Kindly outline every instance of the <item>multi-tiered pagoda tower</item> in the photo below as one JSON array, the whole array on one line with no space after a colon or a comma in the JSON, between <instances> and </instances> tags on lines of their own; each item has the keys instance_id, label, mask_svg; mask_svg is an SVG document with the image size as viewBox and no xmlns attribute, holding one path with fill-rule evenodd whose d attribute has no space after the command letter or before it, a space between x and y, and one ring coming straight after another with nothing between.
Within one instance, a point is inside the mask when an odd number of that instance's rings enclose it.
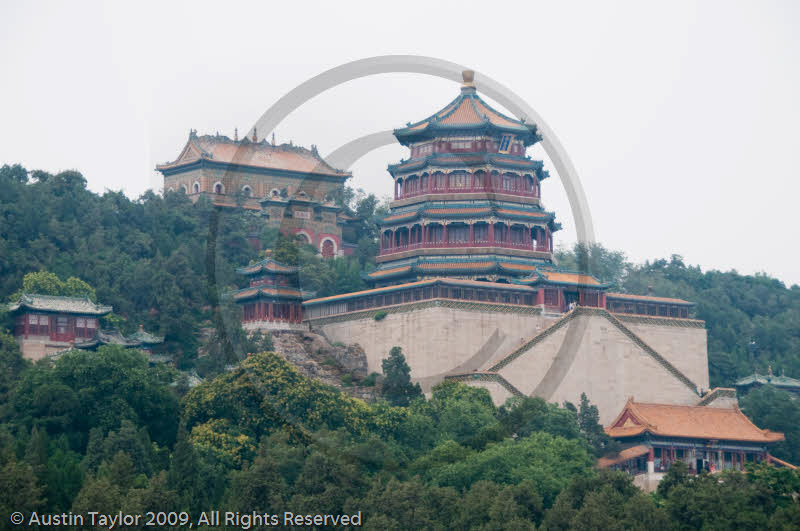
<instances>
[{"instance_id":1,"label":"multi-tiered pagoda tower","mask_svg":"<svg viewBox=\"0 0 800 531\"><path fill-rule=\"evenodd\" d=\"M401 144L410 148L410 159L388 167L394 182L394 199L390 205L390 213L382 219L378 268L367 277L378 286L393 285L421 279L441 276L508 283L516 278L531 277L539 267L551 267L553 263L553 233L560 228L553 213L545 211L541 204L541 182L548 177L542 162L526 156L526 149L541 140L534 125L513 119L495 110L476 94L472 71L467 71L458 97L441 110L423 120L393 132Z\"/></svg>"}]
</instances>

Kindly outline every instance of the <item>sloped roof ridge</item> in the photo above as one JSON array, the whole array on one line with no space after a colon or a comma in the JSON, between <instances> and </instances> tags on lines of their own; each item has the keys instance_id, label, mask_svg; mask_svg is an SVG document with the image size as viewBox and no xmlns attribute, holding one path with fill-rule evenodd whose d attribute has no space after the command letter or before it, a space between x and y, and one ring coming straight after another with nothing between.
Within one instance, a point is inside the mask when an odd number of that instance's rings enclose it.
<instances>
[{"instance_id":1,"label":"sloped roof ridge","mask_svg":"<svg viewBox=\"0 0 800 531\"><path fill-rule=\"evenodd\" d=\"M468 96L469 101L476 115L484 122L491 122L486 114L481 112L475 102L476 99L480 99L476 93Z\"/></svg>"},{"instance_id":2,"label":"sloped roof ridge","mask_svg":"<svg viewBox=\"0 0 800 531\"><path fill-rule=\"evenodd\" d=\"M492 106L477 94L473 96L485 107L490 111L496 114L502 118L509 121L517 123L529 129L533 126L530 126L523 121L514 117L511 117L499 111Z\"/></svg>"},{"instance_id":3,"label":"sloped roof ridge","mask_svg":"<svg viewBox=\"0 0 800 531\"><path fill-rule=\"evenodd\" d=\"M646 414L640 410L640 406L664 409L684 410L721 411L732 411L736 412L741 420L747 425L757 432L767 437L771 435L784 435L779 432L775 432L768 429L763 429L754 424L741 410L737 404L730 408L716 408L700 405L667 404L650 402L637 402L630 396L629 402L625 407L634 412L638 419L644 421L647 427L652 427L656 432L659 426L648 420Z\"/></svg>"},{"instance_id":4,"label":"sloped roof ridge","mask_svg":"<svg viewBox=\"0 0 800 531\"><path fill-rule=\"evenodd\" d=\"M19 300L8 304L8 309L13 312L23 306L29 307L35 310L46 311L62 311L68 313L75 313L79 314L84 313L101 315L109 313L113 310L113 306L99 304L91 300L88 296L78 297L40 294L23 292L20 296ZM76 309L62 308L43 308L36 306L40 303L55 302L82 304L86 306L85 311L80 311Z\"/></svg>"},{"instance_id":5,"label":"sloped roof ridge","mask_svg":"<svg viewBox=\"0 0 800 531\"><path fill-rule=\"evenodd\" d=\"M445 118L451 115L459 107L458 103L464 98L464 94L460 94L442 108L423 119L405 126L397 129L397 130L410 129L419 126L423 124L428 125L433 121L437 121ZM439 116L445 109L447 112Z\"/></svg>"}]
</instances>

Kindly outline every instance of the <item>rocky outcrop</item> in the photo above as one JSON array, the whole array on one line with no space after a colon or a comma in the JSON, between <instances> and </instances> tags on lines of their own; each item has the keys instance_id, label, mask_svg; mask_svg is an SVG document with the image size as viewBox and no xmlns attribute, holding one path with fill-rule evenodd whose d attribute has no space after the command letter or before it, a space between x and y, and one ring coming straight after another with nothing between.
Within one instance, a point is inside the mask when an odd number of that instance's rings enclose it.
<instances>
[{"instance_id":1,"label":"rocky outcrop","mask_svg":"<svg viewBox=\"0 0 800 531\"><path fill-rule=\"evenodd\" d=\"M272 331L272 336L275 352L294 365L301 374L335 387L356 397L366 400L373 400L377 391L376 387L359 387L357 383L367 375L367 360L364 351L358 346L331 345L322 335L304 331Z\"/></svg>"}]
</instances>

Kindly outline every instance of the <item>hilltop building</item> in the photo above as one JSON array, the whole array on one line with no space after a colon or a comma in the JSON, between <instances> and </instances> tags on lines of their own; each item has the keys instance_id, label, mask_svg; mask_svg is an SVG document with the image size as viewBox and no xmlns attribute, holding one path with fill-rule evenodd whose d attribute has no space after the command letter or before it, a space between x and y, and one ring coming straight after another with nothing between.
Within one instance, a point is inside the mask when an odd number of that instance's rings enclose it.
<instances>
[{"instance_id":1,"label":"hilltop building","mask_svg":"<svg viewBox=\"0 0 800 531\"><path fill-rule=\"evenodd\" d=\"M773 460L766 448L784 436L757 428L737 409L734 389L709 389L707 342L704 322L693 318L693 303L681 299L610 292L611 285L587 274L559 268L553 254L553 234L560 228L554 214L543 209L541 183L548 177L542 163L526 156L526 149L540 140L535 126L503 115L479 97L468 72L459 95L440 111L394 132L399 142L410 149L410 158L389 166L395 194L388 213L380 221L380 248L376 269L364 275L372 289L319 298L300 291L296 269L269 259L238 270L250 278L250 286L233 294L243 307L244 327L251 330L312 329L331 342L360 346L366 354L367 372L379 372L392 347L401 347L415 379L426 392L446 378L487 389L496 405L516 396L538 396L555 403L577 402L583 392L597 405L601 423L625 447L619 455L600 460L599 465L627 470L644 488L653 488L671 461L684 460L694 469L740 467L747 461Z\"/></svg>"},{"instance_id":2,"label":"hilltop building","mask_svg":"<svg viewBox=\"0 0 800 531\"><path fill-rule=\"evenodd\" d=\"M466 78L459 95L441 110L424 119L393 131L400 144L409 147L411 158L389 166L393 182L394 196L389 213L382 219L378 268L366 277L378 287L435 277L451 277L496 282L519 280L523 283L542 280L541 271L553 268L553 233L560 228L554 214L543 209L541 202L541 182L548 177L542 162L525 157L525 149L540 140L535 127L506 116L494 109L479 96L471 80Z\"/></svg>"},{"instance_id":3,"label":"hilltop building","mask_svg":"<svg viewBox=\"0 0 800 531\"><path fill-rule=\"evenodd\" d=\"M303 301L305 321L332 341L360 345L366 353L370 371L381 372L381 363L393 346L401 346L415 378L426 392L443 379L453 379L487 389L498 405L513 396L536 395L553 402L577 402L584 391L599 408L601 422L612 422L630 395L647 402L694 406L709 387L705 324L692 316L693 303L679 299L609 292L611 287L593 276L557 267L553 254L553 235L560 228L553 214L542 207L542 183L548 178L542 162L526 157L526 149L540 140L535 126L501 114L478 96L468 72L458 96L440 111L394 132L399 142L410 149L410 158L389 167L394 193L389 212L381 221L380 253L376 270L365 275L373 289Z\"/></svg>"},{"instance_id":4,"label":"hilltop building","mask_svg":"<svg viewBox=\"0 0 800 531\"><path fill-rule=\"evenodd\" d=\"M14 335L25 358L35 360L72 348L87 349L95 349L102 344L115 344L131 348L137 348L151 354L153 346L163 342L163 338L155 336L143 330L140 324L139 331L126 338L116 330L101 330L98 318L110 314L113 307L95 303L87 297L66 297L23 293L18 301L9 305L9 309L15 320Z\"/></svg>"},{"instance_id":5,"label":"hilltop building","mask_svg":"<svg viewBox=\"0 0 800 531\"><path fill-rule=\"evenodd\" d=\"M696 406L639 403L630 398L616 418L606 430L607 434L623 444L624 448L616 455L598 460L598 467L625 471L634 477L634 483L646 490L653 491L670 465L676 462L685 462L691 474L702 471L715 472L729 469L744 470L744 464L751 462L769 462L777 466L797 468L768 454L768 446L785 439L782 433L759 429L739 410L734 389L717 388L711 392Z\"/></svg>"},{"instance_id":6,"label":"hilltop building","mask_svg":"<svg viewBox=\"0 0 800 531\"><path fill-rule=\"evenodd\" d=\"M243 309L242 327L246 330L297 330L308 329L303 324L303 311L302 302L303 298L309 298L311 294L302 291L299 287L298 275L299 267L286 265L268 258L248 266L237 269L237 273L249 277L249 286L233 293L233 298Z\"/></svg>"},{"instance_id":7,"label":"hilltop building","mask_svg":"<svg viewBox=\"0 0 800 531\"><path fill-rule=\"evenodd\" d=\"M290 144L275 145L263 139L259 141L254 132L252 138L234 139L219 134L198 136L196 131L191 131L186 145L175 160L155 167L164 175L164 191L183 191L194 201L205 195L218 207L239 208L260 212L268 226L278 228L286 234L296 235L315 247L326 257L345 255L345 247L342 241L342 225L348 221L332 198L352 174L331 167L322 159L313 145L311 150Z\"/></svg>"}]
</instances>

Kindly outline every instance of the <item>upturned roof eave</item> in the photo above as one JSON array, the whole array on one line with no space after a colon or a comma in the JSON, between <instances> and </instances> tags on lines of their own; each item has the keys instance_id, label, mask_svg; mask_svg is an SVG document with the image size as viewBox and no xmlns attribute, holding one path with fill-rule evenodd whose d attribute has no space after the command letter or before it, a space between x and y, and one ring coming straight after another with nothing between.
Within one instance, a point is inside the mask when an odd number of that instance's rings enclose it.
<instances>
[{"instance_id":1,"label":"upturned roof eave","mask_svg":"<svg viewBox=\"0 0 800 531\"><path fill-rule=\"evenodd\" d=\"M678 439L701 440L711 440L741 442L747 442L765 444L769 444L779 442L785 439L785 434L777 432L766 431L770 434L776 435L772 438L766 433L763 434L763 438L745 437L726 437L711 435L705 435L673 433L666 431L661 431L653 426L642 426L641 429L622 433L616 433L614 428L610 428L605 430L608 435L615 439L625 439L639 437L644 434L649 434L654 436Z\"/></svg>"},{"instance_id":2,"label":"upturned roof eave","mask_svg":"<svg viewBox=\"0 0 800 531\"><path fill-rule=\"evenodd\" d=\"M231 171L240 169L253 171L254 173L269 174L274 174L279 176L300 177L309 177L322 180L332 180L344 182L353 175L350 172L336 173L294 170L264 166L214 160L206 157L200 157L200 158L182 163L162 165L157 165L155 169L166 176L184 172L206 165L227 171Z\"/></svg>"},{"instance_id":3,"label":"upturned roof eave","mask_svg":"<svg viewBox=\"0 0 800 531\"><path fill-rule=\"evenodd\" d=\"M7 307L9 312L14 312L22 309L26 309L31 311L55 313L63 313L77 315L105 316L113 311L113 307L95 303L87 297L69 297L45 295L31 294L23 293L19 301L15 302L9 303ZM94 309L83 310L46 307L37 306L31 301L30 297L50 298L67 301L71 300L74 301L87 302L92 305Z\"/></svg>"},{"instance_id":4,"label":"upturned roof eave","mask_svg":"<svg viewBox=\"0 0 800 531\"><path fill-rule=\"evenodd\" d=\"M492 134L514 134L519 136L525 146L529 147L541 141L541 137L528 126L513 127L495 124L489 121L483 121L472 124L443 124L437 121L429 122L426 126L418 129L402 128L393 130L393 134L401 145L407 146L411 143L435 138L439 135L456 133L462 131L468 134L472 134L483 131Z\"/></svg>"}]
</instances>

